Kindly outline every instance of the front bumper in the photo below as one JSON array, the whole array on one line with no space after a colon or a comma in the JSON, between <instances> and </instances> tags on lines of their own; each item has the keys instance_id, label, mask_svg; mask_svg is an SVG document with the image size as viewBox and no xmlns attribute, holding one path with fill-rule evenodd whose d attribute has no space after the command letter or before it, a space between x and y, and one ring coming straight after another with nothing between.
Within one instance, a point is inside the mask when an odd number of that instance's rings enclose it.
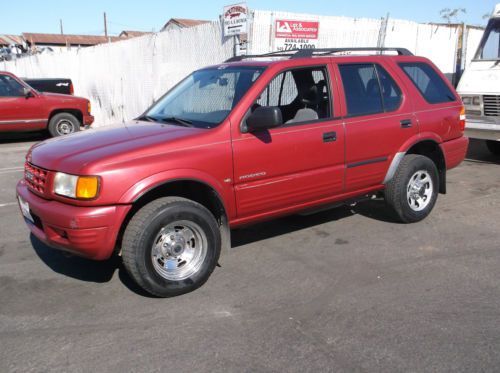
<instances>
[{"instance_id":1,"label":"front bumper","mask_svg":"<svg viewBox=\"0 0 500 373\"><path fill-rule=\"evenodd\" d=\"M498 117L475 116L471 116L467 115L466 120L465 135L471 138L500 141L500 118Z\"/></svg>"},{"instance_id":2,"label":"front bumper","mask_svg":"<svg viewBox=\"0 0 500 373\"><path fill-rule=\"evenodd\" d=\"M94 116L90 115L85 115L83 118L83 125L86 126L90 126L94 121Z\"/></svg>"},{"instance_id":3,"label":"front bumper","mask_svg":"<svg viewBox=\"0 0 500 373\"><path fill-rule=\"evenodd\" d=\"M34 219L34 223L25 218L25 220L32 233L39 239L51 247L70 252L77 255L96 260L104 260L109 258L113 252L121 225L132 205L126 205L91 207L83 207L70 205L55 201L46 200L37 196L28 190L25 181L21 180L16 187L17 195L29 204L30 212Z\"/></svg>"}]
</instances>

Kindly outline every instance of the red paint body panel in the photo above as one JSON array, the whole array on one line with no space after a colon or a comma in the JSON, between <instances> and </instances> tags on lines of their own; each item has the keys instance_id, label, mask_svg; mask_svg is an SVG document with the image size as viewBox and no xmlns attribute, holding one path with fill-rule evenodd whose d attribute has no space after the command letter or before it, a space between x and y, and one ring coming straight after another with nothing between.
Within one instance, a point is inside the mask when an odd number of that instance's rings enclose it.
<instances>
[{"instance_id":1,"label":"red paint body panel","mask_svg":"<svg viewBox=\"0 0 500 373\"><path fill-rule=\"evenodd\" d=\"M23 86L31 90L33 97L4 97L0 96L0 132L20 132L37 131L47 128L49 119L54 112L69 110L74 110L79 111L82 115L82 125L91 125L95 119L88 111L88 100L83 98L67 95L48 93L41 93L33 89L11 73L4 72L0 72L0 75L6 75L14 79Z\"/></svg>"},{"instance_id":2,"label":"red paint body panel","mask_svg":"<svg viewBox=\"0 0 500 373\"><path fill-rule=\"evenodd\" d=\"M37 196L28 190L23 179L17 184L17 194L29 204L32 214L38 218L41 224L37 225L27 222L28 226L33 234L42 241L49 245L78 255L97 260L103 260L109 258L113 252L116 242L117 235L123 220L130 209L131 205L123 205L92 207L79 207L54 201L46 200Z\"/></svg>"},{"instance_id":3,"label":"red paint body panel","mask_svg":"<svg viewBox=\"0 0 500 373\"><path fill-rule=\"evenodd\" d=\"M453 168L459 165L464 159L467 152L469 141L468 137L461 137L456 139L444 142L440 146L443 152L445 159L446 167L448 170Z\"/></svg>"},{"instance_id":4,"label":"red paint body panel","mask_svg":"<svg viewBox=\"0 0 500 373\"><path fill-rule=\"evenodd\" d=\"M198 129L158 123L137 121L124 125L49 140L34 146L27 155L28 163L46 171L45 190L38 195L28 190L24 181L18 183L17 191L30 205L41 221L43 229L30 225L32 232L50 245L96 259L108 258L115 245L117 234L128 212L135 201L155 187L180 180L196 181L211 187L224 205L229 224L233 227L346 200L384 189L383 182L392 161L398 152L404 152L421 140L431 140L440 145L448 168L454 167L464 159L468 141L459 130L460 99L448 104L429 105L397 65L398 61L430 61L418 57L396 56L343 56L336 57L303 58L258 62L254 61L234 62L234 66L267 66L262 74L234 108L224 122L214 129ZM241 131L241 124L248 110L268 84L278 74L292 67L321 66L327 69L332 100L331 109L334 115L331 119L274 128L258 134ZM378 63L392 76L402 91L403 99L399 108L392 112L352 117L347 117L343 86L338 67L339 63ZM101 177L100 193L96 199L89 201L75 200L55 195L51 189L55 171L78 175L97 175ZM323 134L336 132L336 141L323 142ZM402 128L400 122L407 119L412 121L411 128ZM67 231L67 243L60 235L60 229ZM73 217L77 217L78 227L73 226Z\"/></svg>"}]
</instances>

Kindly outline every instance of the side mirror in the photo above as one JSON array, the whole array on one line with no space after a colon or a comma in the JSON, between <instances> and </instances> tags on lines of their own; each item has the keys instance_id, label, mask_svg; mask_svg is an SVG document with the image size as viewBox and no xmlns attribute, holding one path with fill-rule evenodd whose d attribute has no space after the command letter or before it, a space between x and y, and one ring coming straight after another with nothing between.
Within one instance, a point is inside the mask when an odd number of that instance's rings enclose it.
<instances>
[{"instance_id":1,"label":"side mirror","mask_svg":"<svg viewBox=\"0 0 500 373\"><path fill-rule=\"evenodd\" d=\"M28 87L23 87L23 93L26 98L34 97L34 95L31 89L27 88Z\"/></svg>"},{"instance_id":2,"label":"side mirror","mask_svg":"<svg viewBox=\"0 0 500 373\"><path fill-rule=\"evenodd\" d=\"M281 109L278 107L273 106L271 107L259 107L252 112L246 119L245 124L243 127L243 132L254 132L260 130L274 128L279 126L283 124L283 121Z\"/></svg>"}]
</instances>

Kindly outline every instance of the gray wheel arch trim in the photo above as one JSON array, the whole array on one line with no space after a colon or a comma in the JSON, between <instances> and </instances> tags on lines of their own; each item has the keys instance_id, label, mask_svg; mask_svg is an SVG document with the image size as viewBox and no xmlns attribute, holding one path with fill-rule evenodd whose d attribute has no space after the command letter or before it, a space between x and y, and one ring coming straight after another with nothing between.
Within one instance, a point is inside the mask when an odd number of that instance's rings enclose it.
<instances>
[{"instance_id":1,"label":"gray wheel arch trim","mask_svg":"<svg viewBox=\"0 0 500 373\"><path fill-rule=\"evenodd\" d=\"M391 162L391 163L384 179L383 184L386 184L393 178L396 171L397 170L400 163L404 156L405 156L406 152L399 152L395 154L395 155Z\"/></svg>"}]
</instances>

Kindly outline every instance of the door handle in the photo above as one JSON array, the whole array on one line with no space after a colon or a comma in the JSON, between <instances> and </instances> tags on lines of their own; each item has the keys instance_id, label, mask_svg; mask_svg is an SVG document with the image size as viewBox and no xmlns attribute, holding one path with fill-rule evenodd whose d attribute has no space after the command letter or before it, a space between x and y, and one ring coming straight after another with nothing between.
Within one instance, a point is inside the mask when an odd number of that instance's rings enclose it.
<instances>
[{"instance_id":1,"label":"door handle","mask_svg":"<svg viewBox=\"0 0 500 373\"><path fill-rule=\"evenodd\" d=\"M336 133L337 132L325 132L327 133L323 133L323 142L331 142L336 141L337 138Z\"/></svg>"},{"instance_id":2,"label":"door handle","mask_svg":"<svg viewBox=\"0 0 500 373\"><path fill-rule=\"evenodd\" d=\"M412 127L412 123L411 119L405 119L400 121L401 128L408 128Z\"/></svg>"}]
</instances>

